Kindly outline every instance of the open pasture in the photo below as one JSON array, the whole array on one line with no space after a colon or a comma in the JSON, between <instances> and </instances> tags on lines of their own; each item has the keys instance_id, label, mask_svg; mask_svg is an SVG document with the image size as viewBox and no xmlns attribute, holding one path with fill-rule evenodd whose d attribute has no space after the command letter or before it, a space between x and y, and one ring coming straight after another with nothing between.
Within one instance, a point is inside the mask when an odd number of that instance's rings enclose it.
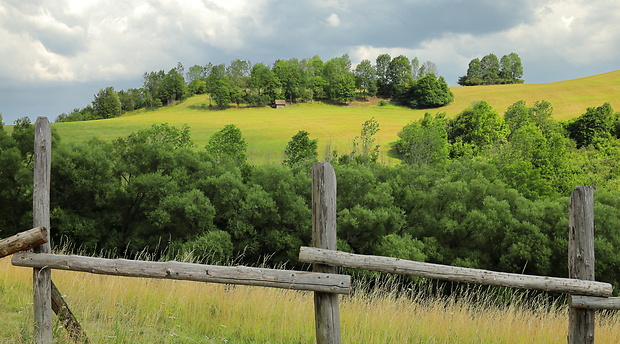
<instances>
[{"instance_id":1,"label":"open pasture","mask_svg":"<svg viewBox=\"0 0 620 344\"><path fill-rule=\"evenodd\" d=\"M192 137L198 148L203 148L211 135L227 124L234 124L240 128L249 146L249 159L254 163L280 163L287 142L301 129L310 132L310 137L319 139L319 159L323 160L326 154L334 150L344 154L351 151L353 139L359 134L363 123L373 117L380 123L380 130L376 136L377 142L381 147L380 162L389 163L393 161L387 155L390 143L394 142L403 126L422 117L426 113L445 112L448 117L453 117L475 101L486 100L501 114L512 104L523 99L530 105L539 100L548 100L553 106L556 120L565 120L583 114L587 108L610 102L614 109L620 109L620 71L607 73L579 79L553 83L464 87L452 87L456 100L446 107L427 110L416 110L394 105L378 106L378 100L352 102L350 106L331 105L318 102L292 105L284 109L232 107L222 111L208 109L210 99L205 95L195 96L173 106L161 108L154 111L141 111L127 114L119 118L95 121L52 124L65 142L79 142L95 137L110 140L150 126L155 123L166 123L176 126L187 124L190 128Z\"/></svg>"}]
</instances>

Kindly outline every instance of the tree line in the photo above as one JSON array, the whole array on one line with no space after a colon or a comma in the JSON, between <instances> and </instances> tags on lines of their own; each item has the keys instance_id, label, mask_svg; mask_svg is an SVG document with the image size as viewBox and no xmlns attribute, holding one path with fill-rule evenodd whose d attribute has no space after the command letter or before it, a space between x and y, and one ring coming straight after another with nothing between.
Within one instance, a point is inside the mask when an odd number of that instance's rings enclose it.
<instances>
[{"instance_id":1,"label":"tree line","mask_svg":"<svg viewBox=\"0 0 620 344\"><path fill-rule=\"evenodd\" d=\"M502 56L500 61L495 54L488 54L481 59L475 58L469 63L466 75L459 77L458 84L462 86L490 85L505 84L516 84L523 83L523 67L520 57L516 53L512 53Z\"/></svg>"},{"instance_id":2,"label":"tree line","mask_svg":"<svg viewBox=\"0 0 620 344\"><path fill-rule=\"evenodd\" d=\"M378 55L375 64L368 60L363 60L353 70L348 54L324 61L318 56L306 59L278 60L269 65L237 59L231 61L229 65L209 63L203 66L195 65L186 70L181 63L167 72L163 71L145 73L142 88L115 91L113 87L102 88L94 97L91 105L58 116L55 122L103 119L116 117L126 112L142 108L154 108L170 105L194 95L209 94L210 107L224 108L233 104L257 107L271 105L277 99L284 99L290 102L325 100L343 104L356 99L378 96L397 100L414 108L433 108L449 104L454 98L443 77L437 77L437 67L430 61L420 64L417 58L411 60L403 55L392 58L387 54Z\"/></svg>"},{"instance_id":3,"label":"tree line","mask_svg":"<svg viewBox=\"0 0 620 344\"><path fill-rule=\"evenodd\" d=\"M321 159L333 163L338 181L338 248L344 251L511 272L558 276L567 275L568 197L575 185L596 185L595 199L597 278L620 287L620 172L620 118L608 103L590 109L572 121L555 121L551 104L543 100L530 105L520 100L501 115L482 100L449 119L442 114L430 114L403 127L390 152L403 163L390 167L378 163L376 135L381 125L372 118L363 123L351 151L331 153ZM298 246L311 244L311 196L310 164L318 160L317 140L302 129L288 141L281 164L254 166L247 161L247 145L239 128L231 124L212 135L205 147L194 147L188 127L177 128L162 123L111 141L94 139L80 144L66 144L53 134L51 210L54 242L66 240L89 253L128 256L146 251L163 260L191 256L203 261L297 265ZM32 164L33 127L26 118L17 122L10 135L0 127L0 232L3 238L31 226Z\"/></svg>"}]
</instances>

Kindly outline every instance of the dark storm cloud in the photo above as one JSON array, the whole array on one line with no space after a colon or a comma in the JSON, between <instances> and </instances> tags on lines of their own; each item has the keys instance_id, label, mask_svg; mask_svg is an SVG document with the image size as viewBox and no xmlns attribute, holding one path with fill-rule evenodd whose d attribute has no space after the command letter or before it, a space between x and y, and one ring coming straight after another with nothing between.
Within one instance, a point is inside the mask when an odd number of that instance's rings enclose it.
<instances>
[{"instance_id":1,"label":"dark storm cloud","mask_svg":"<svg viewBox=\"0 0 620 344\"><path fill-rule=\"evenodd\" d=\"M534 7L523 2L479 1L453 1L438 1L339 1L330 6L330 2L309 2L271 1L266 11L272 15L264 18L266 27L273 35L263 36L264 32L248 31L247 41L254 46L261 46L263 51L277 51L304 52L303 58L316 54L322 55L320 51L333 51L343 47L366 45L381 47L400 47L415 48L423 41L440 37L447 32L477 35L499 32L533 20ZM340 24L334 27L329 25L327 18L333 14L339 17Z\"/></svg>"}]
</instances>

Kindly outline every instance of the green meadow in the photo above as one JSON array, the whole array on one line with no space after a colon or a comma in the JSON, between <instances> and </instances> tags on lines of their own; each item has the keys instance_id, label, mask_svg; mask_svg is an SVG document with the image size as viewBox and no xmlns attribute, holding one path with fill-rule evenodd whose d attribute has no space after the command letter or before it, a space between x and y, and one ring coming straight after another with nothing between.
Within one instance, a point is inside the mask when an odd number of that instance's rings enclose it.
<instances>
[{"instance_id":1,"label":"green meadow","mask_svg":"<svg viewBox=\"0 0 620 344\"><path fill-rule=\"evenodd\" d=\"M373 117L380 123L380 132L375 136L381 148L380 162L389 163L393 161L387 155L388 146L397 139L397 134L405 125L422 117L425 112L444 112L451 118L476 101L483 100L489 102L501 115L511 104L523 99L530 105L539 100L547 100L553 105L555 119L566 120L583 114L588 107L596 107L608 101L616 109L620 109L620 71L578 79L553 83L464 87L451 87L456 100L446 107L427 110L415 110L395 105L379 106L377 98L367 101L357 101L348 106L331 105L320 102L295 104L284 109L262 108L231 107L225 110L209 110L209 100L207 95L197 95L175 105L151 111L139 111L126 114L118 118L104 120L53 124L64 142L78 142L97 137L106 140L111 140L150 126L155 123L166 123L176 126L188 125L191 130L192 138L198 148L204 147L211 135L227 124L234 124L240 128L248 144L250 160L255 163L280 163L287 142L300 130L307 130L312 138L319 138L319 158L323 159L326 153L335 150L346 153L350 151L355 136L359 135L363 123Z\"/></svg>"}]
</instances>

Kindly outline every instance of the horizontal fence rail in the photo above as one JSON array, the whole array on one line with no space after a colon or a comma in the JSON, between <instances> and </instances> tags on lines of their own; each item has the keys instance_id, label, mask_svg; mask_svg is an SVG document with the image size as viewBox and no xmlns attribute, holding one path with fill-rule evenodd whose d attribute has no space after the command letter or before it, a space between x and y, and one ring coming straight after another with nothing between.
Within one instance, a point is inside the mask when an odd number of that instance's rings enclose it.
<instances>
[{"instance_id":1,"label":"horizontal fence rail","mask_svg":"<svg viewBox=\"0 0 620 344\"><path fill-rule=\"evenodd\" d=\"M43 227L38 227L19 233L7 238L0 240L0 258L10 255L14 253L32 248L48 242L47 237L47 230Z\"/></svg>"},{"instance_id":2,"label":"horizontal fence rail","mask_svg":"<svg viewBox=\"0 0 620 344\"><path fill-rule=\"evenodd\" d=\"M171 279L216 283L248 285L323 292L341 294L349 294L351 277L347 275L258 268L239 266L231 267L178 262L174 261L164 262L154 262L120 259L111 259L88 257L73 255L63 255L40 253L36 254L23 252L14 254L12 260L12 265L27 267L56 269L132 277Z\"/></svg>"},{"instance_id":3,"label":"horizontal fence rail","mask_svg":"<svg viewBox=\"0 0 620 344\"><path fill-rule=\"evenodd\" d=\"M568 300L570 308L589 309L601 309L620 310L620 297L599 297L579 295L571 295Z\"/></svg>"},{"instance_id":4,"label":"horizontal fence rail","mask_svg":"<svg viewBox=\"0 0 620 344\"><path fill-rule=\"evenodd\" d=\"M395 258L355 254L309 247L300 247L299 261L307 263L317 263L357 269L362 269L421 277L446 280L456 282L461 282L526 289L534 289L546 291L595 296L612 296L612 287L610 283L572 279L505 273L486 270L457 267L444 265L412 261Z\"/></svg>"}]
</instances>

